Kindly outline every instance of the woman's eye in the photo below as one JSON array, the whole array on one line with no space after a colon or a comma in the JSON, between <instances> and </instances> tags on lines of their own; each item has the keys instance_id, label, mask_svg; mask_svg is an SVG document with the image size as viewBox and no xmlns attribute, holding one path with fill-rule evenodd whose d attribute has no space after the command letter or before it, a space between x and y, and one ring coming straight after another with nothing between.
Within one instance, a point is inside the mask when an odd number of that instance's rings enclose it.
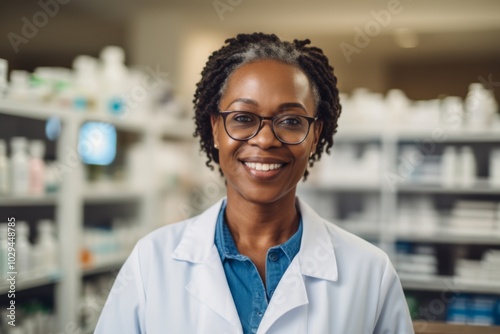
<instances>
[{"instance_id":1,"label":"woman's eye","mask_svg":"<svg viewBox=\"0 0 500 334\"><path fill-rule=\"evenodd\" d=\"M237 122L251 122L254 120L248 116L244 115L238 115L234 117L233 120Z\"/></svg>"},{"instance_id":2,"label":"woman's eye","mask_svg":"<svg viewBox=\"0 0 500 334\"><path fill-rule=\"evenodd\" d=\"M298 117L286 117L280 121L280 124L288 126L297 126L302 124L301 119Z\"/></svg>"}]
</instances>

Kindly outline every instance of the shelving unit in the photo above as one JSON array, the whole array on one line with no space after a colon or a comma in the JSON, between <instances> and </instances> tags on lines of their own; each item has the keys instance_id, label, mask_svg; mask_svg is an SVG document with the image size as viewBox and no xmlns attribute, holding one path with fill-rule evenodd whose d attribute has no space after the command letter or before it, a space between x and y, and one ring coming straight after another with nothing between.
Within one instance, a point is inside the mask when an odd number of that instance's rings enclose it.
<instances>
[{"instance_id":1,"label":"shelving unit","mask_svg":"<svg viewBox=\"0 0 500 334\"><path fill-rule=\"evenodd\" d=\"M0 208L6 210L39 207L49 207L53 209L59 243L60 273L57 277L43 277L17 282L16 287L18 291L42 287L51 284L55 286L53 300L58 331L65 331L68 325L78 326L79 322L77 311L81 304L80 298L83 286L83 279L88 276L112 272L116 274L126 258L117 259L96 265L83 268L80 263L80 257L86 205L119 205L134 202L138 208L136 220L140 222L142 230L147 231L156 227L155 222L160 218L156 204L159 191L155 183L153 171L144 176L144 184L139 188L133 188L124 183L108 183L104 186L95 187L86 183L83 162L71 163L67 172L61 174L60 186L57 193L40 196L0 196ZM50 106L40 106L34 103L24 103L0 100L0 114L22 119L43 121L55 117L61 121L62 129L56 144L56 163L67 164L69 159L68 152L77 153L79 127L90 120L112 124L119 131L136 135L141 143L146 147L148 159L152 159L154 152L149 148L165 140L191 141L194 128L191 120L166 124L153 124L139 121L126 115L122 119L100 113L83 113L73 110ZM0 294L7 292L5 285L0 285Z\"/></svg>"},{"instance_id":2,"label":"shelving unit","mask_svg":"<svg viewBox=\"0 0 500 334\"><path fill-rule=\"evenodd\" d=\"M364 238L382 248L396 262L396 242L409 242L413 244L436 245L442 249L451 249L455 247L477 247L500 249L500 226L492 232L479 229L471 231L443 227L432 229L421 229L419 225L402 228L398 219L399 202L408 197L422 196L433 199L434 205L439 205L441 198L448 205L458 199L490 199L500 203L500 187L494 186L485 177L483 168L478 180L472 186L444 186L437 182L415 182L407 175L402 175L398 169L399 152L402 145L410 145L425 142L436 147L444 145L470 145L476 150L483 142L488 148L500 146L500 129L470 130L453 130L445 131L441 141L434 141L432 128L428 129L396 128L392 125L383 128L359 126L345 126L341 124L332 149L335 155L336 146L348 144L353 147L362 148L368 145L378 145L381 155L379 172L375 174L371 181L367 182L366 172L359 180L337 176L334 181L324 182L322 166L315 166L311 171L312 181L298 186L298 194L303 197L325 217L347 230ZM412 292L440 293L452 291L457 293L484 294L500 297L500 283L492 280L474 279L448 275L401 274L400 278L404 289ZM348 211L362 203L367 196L377 196L377 216L367 218L362 214L356 214L360 219L350 217ZM335 173L335 163L325 164L330 168L330 172ZM348 198L347 208L338 208L346 202L341 202L342 198ZM326 201L333 205L334 210L326 210ZM432 152L433 156L440 153L439 149ZM315 171L320 174L315 178ZM321 160L330 158L326 156Z\"/></svg>"}]
</instances>

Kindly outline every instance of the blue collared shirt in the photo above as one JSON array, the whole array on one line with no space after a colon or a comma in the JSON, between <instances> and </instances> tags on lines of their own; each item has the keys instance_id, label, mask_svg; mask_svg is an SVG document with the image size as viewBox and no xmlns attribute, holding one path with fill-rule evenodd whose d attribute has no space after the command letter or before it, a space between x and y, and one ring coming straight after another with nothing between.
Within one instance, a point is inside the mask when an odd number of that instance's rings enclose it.
<instances>
[{"instance_id":1,"label":"blue collared shirt","mask_svg":"<svg viewBox=\"0 0 500 334\"><path fill-rule=\"evenodd\" d=\"M256 333L262 318L270 300L280 280L300 248L302 233L302 218L300 217L298 230L289 240L282 244L272 247L267 251L266 268L266 285L265 287L256 267L249 257L239 253L225 220L224 216L226 203L224 202L218 216L215 237L215 244L218 250L223 266L228 284L245 334Z\"/></svg>"}]
</instances>

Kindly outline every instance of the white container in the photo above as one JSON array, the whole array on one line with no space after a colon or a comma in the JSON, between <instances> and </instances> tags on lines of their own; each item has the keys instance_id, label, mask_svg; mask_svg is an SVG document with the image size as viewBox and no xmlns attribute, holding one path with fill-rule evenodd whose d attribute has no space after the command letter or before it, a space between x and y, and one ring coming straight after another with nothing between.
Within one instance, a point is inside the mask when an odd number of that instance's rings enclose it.
<instances>
[{"instance_id":1,"label":"white container","mask_svg":"<svg viewBox=\"0 0 500 334\"><path fill-rule=\"evenodd\" d=\"M490 184L494 187L500 187L500 149L493 149L490 154L489 167L489 178Z\"/></svg>"},{"instance_id":2,"label":"white container","mask_svg":"<svg viewBox=\"0 0 500 334\"><path fill-rule=\"evenodd\" d=\"M122 48L115 46L108 46L102 50L100 55L102 62L102 67L101 82L102 86L101 95L101 109L107 113L117 116L123 116L126 111L125 101L123 97L127 92L126 92L128 81L128 71L124 63L125 56Z\"/></svg>"},{"instance_id":3,"label":"white container","mask_svg":"<svg viewBox=\"0 0 500 334\"><path fill-rule=\"evenodd\" d=\"M479 129L488 128L494 120L495 115L498 109L498 105L493 94L490 90L485 89L481 83L473 83L469 85L469 91L465 100L465 106L467 114L467 127L474 129Z\"/></svg>"},{"instance_id":4,"label":"white container","mask_svg":"<svg viewBox=\"0 0 500 334\"><path fill-rule=\"evenodd\" d=\"M30 144L30 158L29 165L30 187L30 194L34 195L39 196L45 193L45 163L43 159L45 152L45 143L41 140L33 140Z\"/></svg>"},{"instance_id":5,"label":"white container","mask_svg":"<svg viewBox=\"0 0 500 334\"><path fill-rule=\"evenodd\" d=\"M457 149L453 146L446 146L443 152L441 163L441 174L440 178L442 186L447 187L452 187L456 185L457 181L458 167L457 169L458 163Z\"/></svg>"},{"instance_id":6,"label":"white container","mask_svg":"<svg viewBox=\"0 0 500 334\"><path fill-rule=\"evenodd\" d=\"M7 155L7 150L6 143L4 140L0 139L0 195L5 195L9 193L10 192L9 169L9 161Z\"/></svg>"},{"instance_id":7,"label":"white container","mask_svg":"<svg viewBox=\"0 0 500 334\"><path fill-rule=\"evenodd\" d=\"M16 222L16 245L15 243L16 251L16 270L21 280L26 280L30 278L33 262L33 248L29 241L29 228L28 224L24 221Z\"/></svg>"},{"instance_id":8,"label":"white container","mask_svg":"<svg viewBox=\"0 0 500 334\"><path fill-rule=\"evenodd\" d=\"M8 64L7 60L3 59L0 58L0 100L4 98L5 98L7 89L8 81L7 82L8 68Z\"/></svg>"},{"instance_id":9,"label":"white container","mask_svg":"<svg viewBox=\"0 0 500 334\"><path fill-rule=\"evenodd\" d=\"M30 178L29 175L29 157L27 153L27 148L28 142L26 138L22 137L14 137L11 142L12 152L11 161L10 159L11 167L11 190L14 195L25 195L29 193Z\"/></svg>"},{"instance_id":10,"label":"white container","mask_svg":"<svg viewBox=\"0 0 500 334\"><path fill-rule=\"evenodd\" d=\"M26 71L17 70L13 70L11 73L10 84L9 88L7 92L7 97L14 100L25 101L32 99L32 95L30 89L30 74Z\"/></svg>"},{"instance_id":11,"label":"white container","mask_svg":"<svg viewBox=\"0 0 500 334\"><path fill-rule=\"evenodd\" d=\"M6 273L10 271L8 268L8 255L7 234L8 230L7 228L7 224L5 223L1 223L0 226L0 278L3 284L5 282L4 279L6 277Z\"/></svg>"},{"instance_id":12,"label":"white container","mask_svg":"<svg viewBox=\"0 0 500 334\"><path fill-rule=\"evenodd\" d=\"M98 65L97 59L85 55L81 55L76 57L73 63L74 73L74 84L75 94L73 102L73 108L84 111L95 109L98 98L98 90L99 84L97 71Z\"/></svg>"},{"instance_id":13,"label":"white container","mask_svg":"<svg viewBox=\"0 0 500 334\"><path fill-rule=\"evenodd\" d=\"M470 146L464 146L461 150L461 159L460 163L461 167L461 174L459 179L461 186L466 188L474 186L477 176L477 168L475 156L473 151Z\"/></svg>"},{"instance_id":14,"label":"white container","mask_svg":"<svg viewBox=\"0 0 500 334\"><path fill-rule=\"evenodd\" d=\"M50 220L41 220L38 224L39 234L36 246L35 244L37 261L36 265L39 273L44 276L54 276L58 274L59 265L58 264L58 243L55 234L53 222Z\"/></svg>"}]
</instances>

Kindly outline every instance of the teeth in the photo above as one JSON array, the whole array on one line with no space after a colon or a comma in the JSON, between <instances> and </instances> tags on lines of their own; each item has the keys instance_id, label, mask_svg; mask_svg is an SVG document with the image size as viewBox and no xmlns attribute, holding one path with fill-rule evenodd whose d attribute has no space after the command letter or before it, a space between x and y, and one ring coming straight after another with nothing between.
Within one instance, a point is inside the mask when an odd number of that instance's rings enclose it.
<instances>
[{"instance_id":1,"label":"teeth","mask_svg":"<svg viewBox=\"0 0 500 334\"><path fill-rule=\"evenodd\" d=\"M244 164L251 168L259 171L266 171L273 170L281 168L283 164L278 163L274 164L258 163L248 162L244 162Z\"/></svg>"}]
</instances>

